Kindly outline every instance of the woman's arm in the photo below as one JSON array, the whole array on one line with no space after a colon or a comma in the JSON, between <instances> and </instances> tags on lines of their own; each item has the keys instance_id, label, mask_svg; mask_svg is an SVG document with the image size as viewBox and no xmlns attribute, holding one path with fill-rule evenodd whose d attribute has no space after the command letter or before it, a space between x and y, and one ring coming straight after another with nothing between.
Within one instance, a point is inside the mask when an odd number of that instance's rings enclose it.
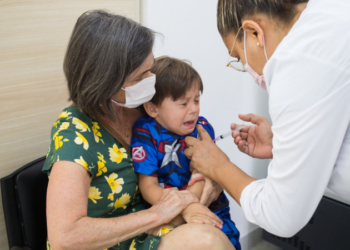
<instances>
[{"instance_id":1,"label":"woman's arm","mask_svg":"<svg viewBox=\"0 0 350 250\"><path fill-rule=\"evenodd\" d=\"M184 223L203 223L210 224L219 228L222 226L222 221L218 217L205 207L200 204L192 204L192 206L189 206L180 213L182 214L178 216L173 220L169 223L176 226L180 225ZM152 205L158 201L164 190L164 188L160 187L157 177L150 176L139 173L139 187L142 195L145 200ZM203 189L202 181L195 183L189 191L193 193L199 198ZM184 220L183 218L181 215L184 215Z\"/></svg>"},{"instance_id":2,"label":"woman's arm","mask_svg":"<svg viewBox=\"0 0 350 250\"><path fill-rule=\"evenodd\" d=\"M56 250L67 249L78 249L91 250L104 249L115 245L125 240L140 234L159 225L168 223L185 208L191 203L198 201L193 194L187 191L165 190L156 204L149 209L116 218L93 218L87 217L87 206L90 183L90 177L88 172L80 165L72 162L64 161L59 161L54 164L51 171L47 195L47 214L48 236L51 247Z\"/></svg>"}]
</instances>

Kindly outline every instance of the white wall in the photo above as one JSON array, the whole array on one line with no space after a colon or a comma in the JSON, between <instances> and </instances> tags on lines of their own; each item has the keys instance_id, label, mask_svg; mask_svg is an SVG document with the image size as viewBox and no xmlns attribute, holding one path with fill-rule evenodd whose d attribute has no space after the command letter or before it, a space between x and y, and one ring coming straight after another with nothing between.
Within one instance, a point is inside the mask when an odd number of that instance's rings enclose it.
<instances>
[{"instance_id":1,"label":"white wall","mask_svg":"<svg viewBox=\"0 0 350 250\"><path fill-rule=\"evenodd\" d=\"M267 105L267 93L256 85L249 73L241 73L225 67L228 56L228 52L223 43L216 27L216 0L142 0L142 6L141 19L143 24L165 36L158 36L154 51L155 57L166 55L190 60L201 76L204 83L204 92L201 98L201 115L206 117L214 127L217 135L227 132L230 128L230 123L235 122L239 124L238 113L254 113L268 118ZM253 159L239 152L233 143L232 137L217 143L224 150L232 161L250 175L256 178L266 178L268 161L264 160ZM245 236L257 227L246 220L241 209L234 200L230 198L231 216L241 233L241 237Z\"/></svg>"}]
</instances>

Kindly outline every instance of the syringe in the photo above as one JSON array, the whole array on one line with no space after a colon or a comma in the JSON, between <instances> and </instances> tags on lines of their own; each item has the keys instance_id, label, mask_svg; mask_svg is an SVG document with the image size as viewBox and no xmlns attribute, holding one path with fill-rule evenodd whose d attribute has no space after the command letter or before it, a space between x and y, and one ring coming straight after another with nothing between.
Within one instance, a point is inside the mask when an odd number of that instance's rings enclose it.
<instances>
[{"instance_id":1,"label":"syringe","mask_svg":"<svg viewBox=\"0 0 350 250\"><path fill-rule=\"evenodd\" d=\"M225 138L229 136L234 132L237 131L238 133L241 129L245 128L245 125L241 125L239 126L238 126L234 129L228 132L217 137L213 140L215 142Z\"/></svg>"}]
</instances>

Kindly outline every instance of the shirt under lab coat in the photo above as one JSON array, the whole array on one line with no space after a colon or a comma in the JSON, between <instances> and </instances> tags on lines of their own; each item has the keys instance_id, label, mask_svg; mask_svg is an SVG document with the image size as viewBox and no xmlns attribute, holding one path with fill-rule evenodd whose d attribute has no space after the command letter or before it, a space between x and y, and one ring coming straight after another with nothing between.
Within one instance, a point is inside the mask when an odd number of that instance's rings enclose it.
<instances>
[{"instance_id":1,"label":"shirt under lab coat","mask_svg":"<svg viewBox=\"0 0 350 250\"><path fill-rule=\"evenodd\" d=\"M279 45L264 68L263 73L266 80L269 97L269 111L272 121L273 143L273 159L269 165L267 178L253 182L243 190L240 202L245 215L247 219L274 234L283 237L291 237L296 233L309 221L316 209L324 193L327 186L340 197L346 200L350 200L350 40L350 0L311 0L289 33Z\"/></svg>"}]
</instances>

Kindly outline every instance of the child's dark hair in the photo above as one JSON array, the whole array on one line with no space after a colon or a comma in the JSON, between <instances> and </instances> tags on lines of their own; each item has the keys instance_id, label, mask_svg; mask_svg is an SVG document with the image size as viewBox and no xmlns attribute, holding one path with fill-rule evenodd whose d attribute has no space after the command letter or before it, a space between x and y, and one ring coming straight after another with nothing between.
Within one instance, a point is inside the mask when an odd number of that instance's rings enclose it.
<instances>
[{"instance_id":1,"label":"child's dark hair","mask_svg":"<svg viewBox=\"0 0 350 250\"><path fill-rule=\"evenodd\" d=\"M152 99L151 102L156 105L160 105L165 98L171 97L174 102L179 99L185 95L187 90L191 89L195 83L198 85L198 88L201 93L203 92L203 85L202 80L197 71L191 66L189 62L166 56L157 57L151 69L151 72L156 75L156 93Z\"/></svg>"}]
</instances>

